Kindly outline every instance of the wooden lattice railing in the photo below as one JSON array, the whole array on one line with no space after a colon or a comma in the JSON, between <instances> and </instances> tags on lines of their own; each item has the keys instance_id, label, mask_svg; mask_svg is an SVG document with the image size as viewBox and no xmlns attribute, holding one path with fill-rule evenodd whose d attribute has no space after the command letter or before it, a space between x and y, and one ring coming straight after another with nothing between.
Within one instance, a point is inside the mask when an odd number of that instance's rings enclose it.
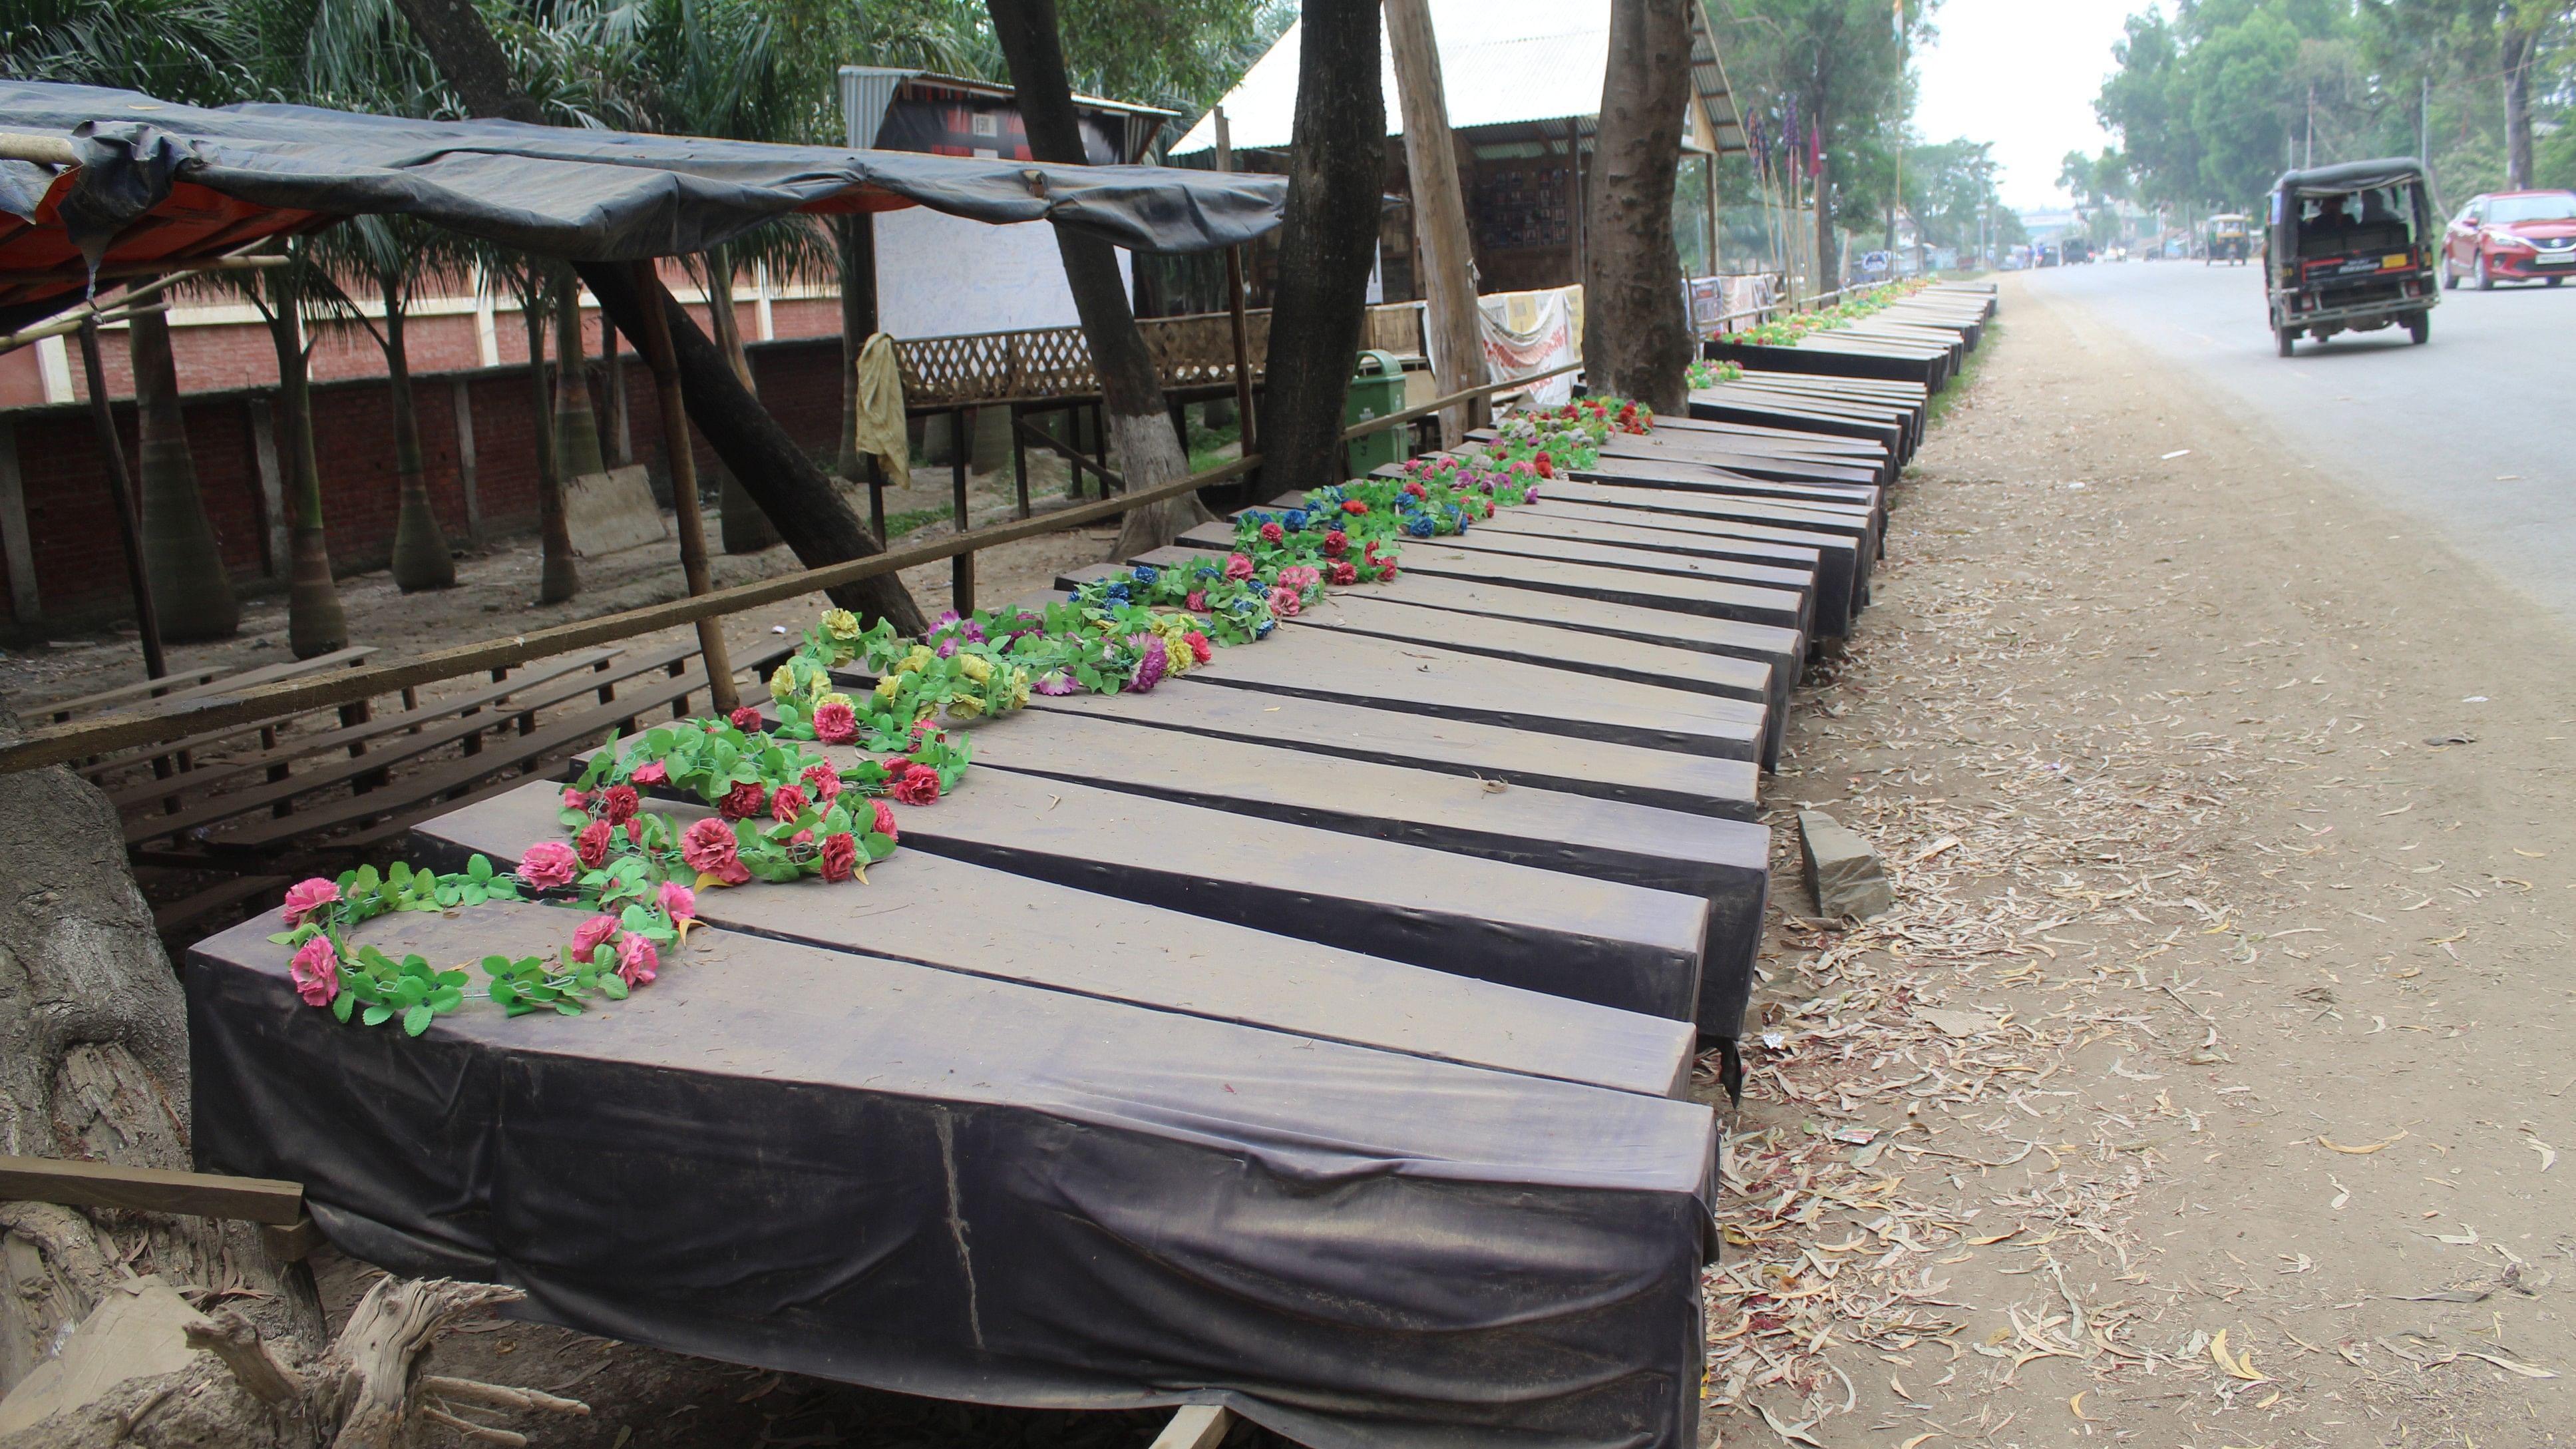
<instances>
[{"instance_id":1,"label":"wooden lattice railing","mask_svg":"<svg viewBox=\"0 0 2576 1449\"><path fill-rule=\"evenodd\" d=\"M1077 327L1061 327L898 340L896 350L907 405L914 409L1086 397L1098 392L1085 339ZM1223 312L1141 320L1139 326L1168 389L1227 384L1234 378L1231 318ZM1422 353L1418 304L1400 303L1371 308L1362 345L1408 356ZM1246 313L1247 346L1254 378L1258 380L1266 357L1271 313L1266 309Z\"/></svg>"}]
</instances>

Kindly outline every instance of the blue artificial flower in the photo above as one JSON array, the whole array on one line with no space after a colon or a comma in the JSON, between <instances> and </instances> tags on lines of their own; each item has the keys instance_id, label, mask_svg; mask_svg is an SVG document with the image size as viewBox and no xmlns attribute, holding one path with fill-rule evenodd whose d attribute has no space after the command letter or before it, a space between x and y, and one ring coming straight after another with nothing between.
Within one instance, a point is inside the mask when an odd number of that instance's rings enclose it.
<instances>
[{"instance_id":1,"label":"blue artificial flower","mask_svg":"<svg viewBox=\"0 0 2576 1449\"><path fill-rule=\"evenodd\" d=\"M1138 565L1133 570L1131 576L1133 583L1139 587L1147 587L1153 585L1159 576L1159 570L1149 565Z\"/></svg>"},{"instance_id":2,"label":"blue artificial flower","mask_svg":"<svg viewBox=\"0 0 2576 1449\"><path fill-rule=\"evenodd\" d=\"M1270 618L1264 618L1254 627L1254 639L1266 638L1275 628L1275 620Z\"/></svg>"},{"instance_id":3,"label":"blue artificial flower","mask_svg":"<svg viewBox=\"0 0 2576 1449\"><path fill-rule=\"evenodd\" d=\"M1436 530L1436 524L1429 516L1417 513L1406 523L1406 532L1415 537L1430 537Z\"/></svg>"},{"instance_id":4,"label":"blue artificial flower","mask_svg":"<svg viewBox=\"0 0 2576 1449\"><path fill-rule=\"evenodd\" d=\"M1202 580L1214 580L1221 577L1221 571L1214 563L1202 562L1196 567L1195 577Z\"/></svg>"},{"instance_id":5,"label":"blue artificial flower","mask_svg":"<svg viewBox=\"0 0 2576 1449\"><path fill-rule=\"evenodd\" d=\"M1130 602L1130 593L1127 581L1122 580L1111 583L1104 591L1104 597L1108 600L1119 603Z\"/></svg>"},{"instance_id":6,"label":"blue artificial flower","mask_svg":"<svg viewBox=\"0 0 2576 1449\"><path fill-rule=\"evenodd\" d=\"M1284 517L1284 528L1291 533L1306 531L1310 517L1304 508L1289 511Z\"/></svg>"}]
</instances>

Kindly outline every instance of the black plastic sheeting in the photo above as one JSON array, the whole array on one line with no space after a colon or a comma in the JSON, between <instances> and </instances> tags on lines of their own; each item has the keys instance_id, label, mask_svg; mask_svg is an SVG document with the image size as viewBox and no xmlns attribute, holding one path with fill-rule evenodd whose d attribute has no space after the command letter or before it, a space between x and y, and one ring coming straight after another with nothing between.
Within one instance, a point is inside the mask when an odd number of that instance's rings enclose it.
<instances>
[{"instance_id":1,"label":"black plastic sheeting","mask_svg":"<svg viewBox=\"0 0 2576 1449\"><path fill-rule=\"evenodd\" d=\"M2403 183L2422 185L2425 178L2422 162L2412 158L2378 158L2286 172L2277 179L2273 190L2302 196L2343 194Z\"/></svg>"},{"instance_id":2,"label":"black plastic sheeting","mask_svg":"<svg viewBox=\"0 0 2576 1449\"><path fill-rule=\"evenodd\" d=\"M1188 252L1238 244L1274 228L1284 215L1284 177L1142 166L1080 166L546 127L498 120L430 121L265 103L209 109L164 102L135 92L37 82L0 82L0 130L70 133L85 163L59 213L74 242L95 260L115 234L165 199L180 179L255 205L336 214L407 214L510 247L578 260L631 260L701 251L780 215L851 193L855 210L915 204L993 224L1046 220L1140 252ZM0 209L32 221L53 176L31 162L0 163Z\"/></svg>"},{"instance_id":3,"label":"black plastic sheeting","mask_svg":"<svg viewBox=\"0 0 2576 1449\"><path fill-rule=\"evenodd\" d=\"M478 1002L421 1036L344 1025L297 1000L264 920L200 943L186 964L199 1167L302 1181L316 1221L339 1248L399 1272L461 1276L523 1286L528 1315L641 1343L935 1397L1069 1409L1219 1402L1316 1449L1685 1448L1695 1444L1703 1339L1699 1269L1712 1253L1717 1154L1711 1112L1695 1104L1455 1065L805 945L706 930L654 986L578 1019L503 1016ZM446 963L561 936L572 913L527 904L380 918L360 938Z\"/></svg>"}]
</instances>

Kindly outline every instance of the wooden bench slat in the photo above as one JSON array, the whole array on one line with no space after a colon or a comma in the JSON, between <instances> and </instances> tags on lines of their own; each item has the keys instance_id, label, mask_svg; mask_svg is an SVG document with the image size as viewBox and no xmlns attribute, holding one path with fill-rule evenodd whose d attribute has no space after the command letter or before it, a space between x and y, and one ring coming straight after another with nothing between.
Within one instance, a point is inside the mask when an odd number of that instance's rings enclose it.
<instances>
[{"instance_id":1,"label":"wooden bench slat","mask_svg":"<svg viewBox=\"0 0 2576 1449\"><path fill-rule=\"evenodd\" d=\"M303 1216L303 1187L295 1182L135 1167L50 1158L0 1156L0 1201L22 1201L188 1214L291 1227Z\"/></svg>"}]
</instances>

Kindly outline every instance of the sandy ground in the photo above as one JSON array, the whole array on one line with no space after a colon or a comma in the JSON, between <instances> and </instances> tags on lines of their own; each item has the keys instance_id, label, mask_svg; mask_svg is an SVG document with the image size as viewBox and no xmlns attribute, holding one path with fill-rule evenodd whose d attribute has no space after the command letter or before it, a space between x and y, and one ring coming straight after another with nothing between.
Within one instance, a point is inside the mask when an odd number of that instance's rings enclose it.
<instances>
[{"instance_id":1,"label":"sandy ground","mask_svg":"<svg viewBox=\"0 0 2576 1449\"><path fill-rule=\"evenodd\" d=\"M1848 655L1809 681L1773 798L1781 852L1750 1088L1730 1132L1723 1263L1709 1275L1709 1442L1840 1446L2039 1445L2100 1438L2159 1446L2531 1446L2576 1438L2576 1341L2562 1305L2576 1278L2558 1145L2573 1147L2565 919L2576 859L2566 780L2576 725L2568 633L2504 580L2383 510L2079 308L2004 282L2003 336L1920 458L1895 520L1877 602ZM1805 923L1790 812L1818 804L1875 839L1898 878L1899 909L1850 932Z\"/></svg>"}]
</instances>

